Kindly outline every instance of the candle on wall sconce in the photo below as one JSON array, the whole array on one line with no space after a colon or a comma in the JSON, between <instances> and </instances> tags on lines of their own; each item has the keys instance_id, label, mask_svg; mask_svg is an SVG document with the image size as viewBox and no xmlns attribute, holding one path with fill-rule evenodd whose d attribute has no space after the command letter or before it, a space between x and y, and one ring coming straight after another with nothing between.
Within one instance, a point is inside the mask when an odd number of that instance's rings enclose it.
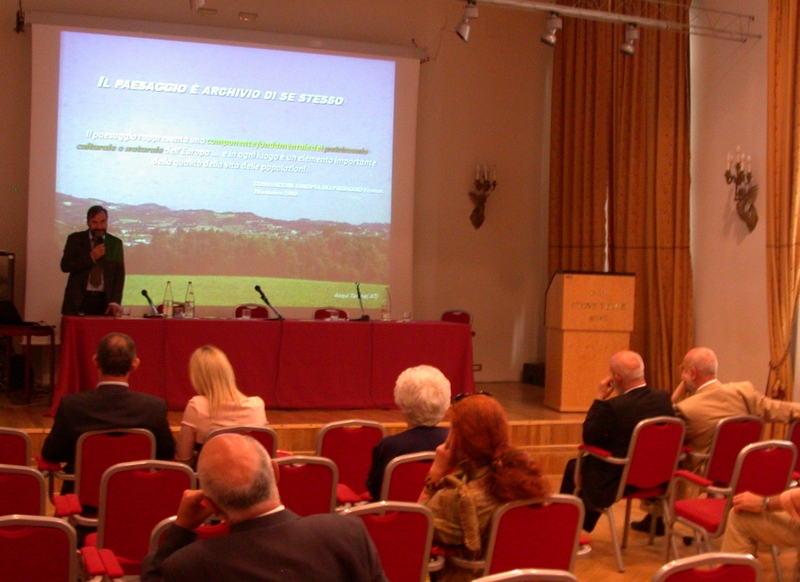
<instances>
[{"instance_id":1,"label":"candle on wall sconce","mask_svg":"<svg viewBox=\"0 0 800 582\"><path fill-rule=\"evenodd\" d=\"M752 157L741 152L741 147L737 146L735 154L728 153L727 160L727 168L724 174L727 184L734 184L734 199L739 217L745 222L750 232L754 230L758 221L758 216L755 204L758 191L758 186L752 182Z\"/></svg>"},{"instance_id":2,"label":"candle on wall sconce","mask_svg":"<svg viewBox=\"0 0 800 582\"><path fill-rule=\"evenodd\" d=\"M490 194L496 187L497 183L496 176L496 165L476 164L475 179L474 183L476 191L469 191L469 198L475 206L470 215L470 220L475 229L479 229L485 220L485 206Z\"/></svg>"}]
</instances>

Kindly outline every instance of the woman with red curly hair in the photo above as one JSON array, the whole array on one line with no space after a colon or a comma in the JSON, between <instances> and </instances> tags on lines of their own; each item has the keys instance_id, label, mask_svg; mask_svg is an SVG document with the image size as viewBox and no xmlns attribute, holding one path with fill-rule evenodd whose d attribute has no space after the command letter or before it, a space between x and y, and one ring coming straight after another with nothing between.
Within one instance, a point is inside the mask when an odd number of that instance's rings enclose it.
<instances>
[{"instance_id":1,"label":"woman with red curly hair","mask_svg":"<svg viewBox=\"0 0 800 582\"><path fill-rule=\"evenodd\" d=\"M508 419L502 406L489 394L477 393L457 396L448 411L451 428L447 441L436 449L435 458L418 502L430 508L434 516L434 541L441 544L462 547L465 557L480 558L487 536L491 515L498 506L508 501L541 497L549 494L549 484L543 476L541 467L525 452L510 446ZM446 566L437 576L438 581L474 580L473 572Z\"/></svg>"}]
</instances>

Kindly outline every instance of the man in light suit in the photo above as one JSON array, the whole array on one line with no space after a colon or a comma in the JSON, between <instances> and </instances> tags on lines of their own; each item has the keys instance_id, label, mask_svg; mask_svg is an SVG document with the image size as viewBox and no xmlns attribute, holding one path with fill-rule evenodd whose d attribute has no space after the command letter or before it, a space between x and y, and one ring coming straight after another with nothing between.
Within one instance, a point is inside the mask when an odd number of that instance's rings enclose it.
<instances>
[{"instance_id":1,"label":"man in light suit","mask_svg":"<svg viewBox=\"0 0 800 582\"><path fill-rule=\"evenodd\" d=\"M620 351L611 358L610 368L611 374L600 382L595 400L589 410L583 425L583 443L610 451L614 457L625 457L635 427L640 421L657 416L675 416L669 395L665 391L648 387L645 378L643 360L638 353L631 351ZM579 496L583 499L586 509L583 529L592 532L603 510L615 501L621 477L622 467L588 456L581 461L581 479ZM575 459L567 463L560 493L573 493L576 487L574 479Z\"/></svg>"},{"instance_id":2,"label":"man in light suit","mask_svg":"<svg viewBox=\"0 0 800 582\"><path fill-rule=\"evenodd\" d=\"M202 490L186 490L178 509L176 521L166 532L158 552L147 556L142 564L142 582L213 580L217 582L295 582L321 580L328 582L388 582L382 570L379 557L363 523L358 517L318 514L301 518L281 504L276 479L278 472L265 449L251 437L237 434L224 434L212 438L204 446L198 459L198 477ZM213 514L221 516L230 526L230 534L197 542L193 530Z\"/></svg>"},{"instance_id":3,"label":"man in light suit","mask_svg":"<svg viewBox=\"0 0 800 582\"><path fill-rule=\"evenodd\" d=\"M717 379L718 362L716 354L708 347L698 347L689 351L684 358L681 371L682 380L671 396L678 415L686 421L686 444L690 445L695 452L704 453L709 449L717 423L724 418L736 415L754 415L762 417L767 421L789 422L794 418L800 417L800 403L789 402L772 399L757 391L750 382L736 382L724 384Z\"/></svg>"},{"instance_id":4,"label":"man in light suit","mask_svg":"<svg viewBox=\"0 0 800 582\"><path fill-rule=\"evenodd\" d=\"M88 230L72 233L67 239L61 261L60 267L62 271L69 274L62 305L62 315L116 315L120 312L125 278L122 240L107 233L107 223L108 215L105 208L95 205L87 210L87 220Z\"/></svg>"},{"instance_id":5,"label":"man in light suit","mask_svg":"<svg viewBox=\"0 0 800 582\"><path fill-rule=\"evenodd\" d=\"M128 386L129 376L140 366L133 340L125 334L113 333L103 338L99 343L94 359L98 369L99 382L95 390L66 395L61 400L57 409L52 427L44 442L41 455L47 462L67 462L64 471L73 473L77 440L83 432L117 428L143 428L152 432L156 439L156 458L163 460L174 459L175 443L167 419L167 406L164 400L155 396L131 391ZM65 481L61 493L71 493L73 481Z\"/></svg>"}]
</instances>

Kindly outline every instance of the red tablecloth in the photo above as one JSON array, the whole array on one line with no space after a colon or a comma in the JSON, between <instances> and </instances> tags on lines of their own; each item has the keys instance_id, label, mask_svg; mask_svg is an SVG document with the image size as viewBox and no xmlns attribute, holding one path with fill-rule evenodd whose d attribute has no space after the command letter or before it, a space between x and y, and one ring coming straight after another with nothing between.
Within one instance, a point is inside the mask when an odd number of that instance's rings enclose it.
<instances>
[{"instance_id":1,"label":"red tablecloth","mask_svg":"<svg viewBox=\"0 0 800 582\"><path fill-rule=\"evenodd\" d=\"M375 322L267 320L152 319L93 317L63 317L61 357L52 409L53 414L62 395L94 388L98 377L92 359L98 342L104 335L116 331L126 333L136 341L140 366L130 379L131 389L165 398L171 410L181 410L195 393L189 382L188 359L194 349L209 342L226 352L234 368L240 389L246 394L263 398L267 408L393 408L393 387L398 374L409 366L428 364L438 367L451 381L453 394L474 391L471 330L468 325L442 322Z\"/></svg>"}]
</instances>

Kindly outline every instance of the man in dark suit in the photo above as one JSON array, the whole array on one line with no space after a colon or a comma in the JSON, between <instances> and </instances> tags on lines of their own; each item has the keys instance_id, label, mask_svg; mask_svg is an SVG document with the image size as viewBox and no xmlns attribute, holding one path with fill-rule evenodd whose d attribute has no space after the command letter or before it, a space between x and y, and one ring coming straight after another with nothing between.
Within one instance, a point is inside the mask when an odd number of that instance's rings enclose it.
<instances>
[{"instance_id":1,"label":"man in dark suit","mask_svg":"<svg viewBox=\"0 0 800 582\"><path fill-rule=\"evenodd\" d=\"M177 512L176 522L165 532L159 551L146 557L142 564L142 582L213 580L217 582L301 582L319 580L330 582L387 582L375 547L360 519L355 517L321 514L300 517L281 504L276 479L278 472L265 449L251 437L237 434L224 434L212 438L204 446L198 460L198 477L202 490L186 490ZM220 515L230 526L230 534L197 542L193 530L212 514Z\"/></svg>"},{"instance_id":2,"label":"man in dark suit","mask_svg":"<svg viewBox=\"0 0 800 582\"><path fill-rule=\"evenodd\" d=\"M122 240L107 233L107 211L101 206L91 206L87 213L88 230L72 233L67 239L60 265L62 272L69 273L62 306L62 315L70 315L82 314L89 315L116 315L120 312L125 276Z\"/></svg>"},{"instance_id":3,"label":"man in dark suit","mask_svg":"<svg viewBox=\"0 0 800 582\"><path fill-rule=\"evenodd\" d=\"M658 416L675 416L669 394L664 391L647 387L644 372L644 364L640 355L632 351L622 351L612 355L610 367L611 374L600 382L595 400L589 410L583 425L583 443L610 451L614 457L625 457L635 426L642 420ZM584 529L591 532L604 509L615 501L623 467L604 462L588 455L581 461L581 485L579 496L583 499L586 509ZM568 461L560 492L572 494L576 488L574 477L575 459Z\"/></svg>"},{"instance_id":4,"label":"man in dark suit","mask_svg":"<svg viewBox=\"0 0 800 582\"><path fill-rule=\"evenodd\" d=\"M163 460L174 459L175 443L167 419L167 406L164 400L154 396L131 391L128 386L129 375L140 365L133 340L127 335L120 333L112 333L103 338L98 345L94 359L98 369L99 382L95 390L66 395L60 401L51 430L44 442L41 455L47 462L66 462L65 471L71 473L74 469L76 443L80 435L88 431L118 428L143 428L152 432L156 439L156 458ZM65 481L62 493L71 493L72 481Z\"/></svg>"}]
</instances>

